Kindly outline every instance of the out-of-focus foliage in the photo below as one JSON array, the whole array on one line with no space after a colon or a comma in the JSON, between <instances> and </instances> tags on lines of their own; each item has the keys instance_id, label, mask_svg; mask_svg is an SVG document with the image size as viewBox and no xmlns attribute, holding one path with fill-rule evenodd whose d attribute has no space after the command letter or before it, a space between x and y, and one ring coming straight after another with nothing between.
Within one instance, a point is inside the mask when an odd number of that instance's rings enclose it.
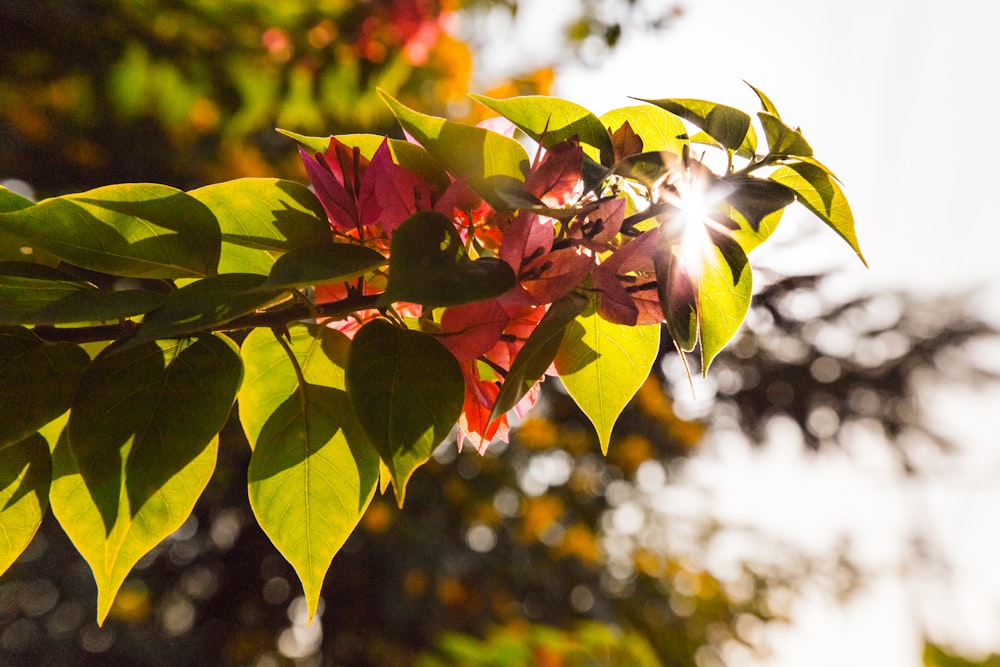
<instances>
[{"instance_id":1,"label":"out-of-focus foliage","mask_svg":"<svg viewBox=\"0 0 1000 667\"><path fill-rule=\"evenodd\" d=\"M518 3L489 0L373 0L363 3L346 0L290 1L250 0L4 0L0 12L0 177L24 179L45 195L128 181L161 182L185 188L238 176L301 176L294 146L272 131L277 126L307 134L390 131L395 122L375 91L379 88L421 111L472 120L466 92L473 88L473 48L487 39L501 39L495 24L479 22L486 12L516 13ZM613 45L610 33L621 33L620 18L637 16L639 4L615 1L615 9L595 13L593 0L580 0L581 24L573 28L566 51L595 38ZM515 78L474 86L494 97L548 93L554 62L513 64ZM664 23L654 16L634 18L637 24L656 27ZM467 11L469 28L459 33L459 12Z\"/></svg>"},{"instance_id":2,"label":"out-of-focus foliage","mask_svg":"<svg viewBox=\"0 0 1000 667\"><path fill-rule=\"evenodd\" d=\"M457 5L435 0L379 0L363 3L324 0L317 2L273 2L258 0L220 3L203 0L11 0L0 5L0 26L5 37L0 46L0 160L7 175L25 179L46 192L83 188L111 182L145 180L189 186L242 175L260 175L293 169L294 150L272 130L276 126L304 132L380 130L390 126L391 117L377 96L376 87L440 112L467 90L472 63L469 48L447 31Z\"/></svg>"},{"instance_id":3,"label":"out-of-focus foliage","mask_svg":"<svg viewBox=\"0 0 1000 667\"><path fill-rule=\"evenodd\" d=\"M772 416L786 415L799 424L806 444L813 449L849 437L853 428L869 429L897 444L902 467L909 472L913 467L907 445L919 439L947 448L949 441L925 422L918 395L937 379L949 379L971 386L996 383L1000 376L978 364L965 347L972 341L993 338L998 333L988 324L964 311L965 301L953 297L927 300L905 292L867 295L844 303L824 297L823 276L810 275L776 280L757 295L742 334L714 366L719 402L732 407L741 428L756 438L762 437Z\"/></svg>"},{"instance_id":4,"label":"out-of-focus foliage","mask_svg":"<svg viewBox=\"0 0 1000 667\"><path fill-rule=\"evenodd\" d=\"M932 643L925 644L923 659L923 663L925 667L1000 667L1000 655L991 655L983 659L975 660L970 660L959 657L953 654L941 647Z\"/></svg>"},{"instance_id":5,"label":"out-of-focus foliage","mask_svg":"<svg viewBox=\"0 0 1000 667\"><path fill-rule=\"evenodd\" d=\"M520 667L526 665L550 665L562 667L593 667L623 665L638 667L659 667L661 663L643 637L634 633L622 633L603 625L594 623L581 623L571 631L562 631L542 626L521 624L491 631L484 640L448 632L440 638L437 655L424 654L414 663L419 667L443 667L457 664L472 667Z\"/></svg>"}]
</instances>

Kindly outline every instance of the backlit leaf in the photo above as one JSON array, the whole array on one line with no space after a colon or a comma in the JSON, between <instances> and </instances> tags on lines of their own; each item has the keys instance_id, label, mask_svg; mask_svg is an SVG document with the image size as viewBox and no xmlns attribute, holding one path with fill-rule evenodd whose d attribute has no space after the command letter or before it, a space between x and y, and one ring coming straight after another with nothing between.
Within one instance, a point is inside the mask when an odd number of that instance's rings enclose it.
<instances>
[{"instance_id":1,"label":"backlit leaf","mask_svg":"<svg viewBox=\"0 0 1000 667\"><path fill-rule=\"evenodd\" d=\"M281 293L282 289L264 288L266 277L256 274L231 273L214 276L197 281L165 296L161 307L145 317L136 334L135 341L147 341L159 338L173 338L211 329L231 321L242 315L252 312L272 301Z\"/></svg>"},{"instance_id":2,"label":"backlit leaf","mask_svg":"<svg viewBox=\"0 0 1000 667\"><path fill-rule=\"evenodd\" d=\"M610 323L597 315L596 304L592 298L590 305L568 327L554 361L556 369L566 390L595 426L603 452L607 453L613 427L620 414L649 374L659 349L660 325L630 326Z\"/></svg>"},{"instance_id":3,"label":"backlit leaf","mask_svg":"<svg viewBox=\"0 0 1000 667\"><path fill-rule=\"evenodd\" d=\"M288 328L288 343L307 382L302 386L286 353L271 331L258 329L250 333L241 347L248 377L239 396L241 419L254 449L248 472L250 504L263 530L296 571L303 585L310 618L316 611L323 580L333 558L355 528L373 496L379 475L379 457L356 419L345 390L344 367L350 342L342 333L323 327L296 325Z\"/></svg>"},{"instance_id":4,"label":"backlit leaf","mask_svg":"<svg viewBox=\"0 0 1000 667\"><path fill-rule=\"evenodd\" d=\"M221 238L218 223L210 210L195 198L167 186L152 184L124 184L103 187L83 193L48 199L30 207L0 214L0 232L14 234L40 249L47 251L76 266L121 276L157 278L199 277L214 274L219 260Z\"/></svg>"},{"instance_id":5,"label":"backlit leaf","mask_svg":"<svg viewBox=\"0 0 1000 667\"><path fill-rule=\"evenodd\" d=\"M574 137L582 144L595 148L599 161L606 166L610 166L614 160L610 136L600 119L587 109L575 103L555 97L541 96L523 96L505 99L495 99L471 93L470 97L505 117L534 140L542 142L548 148Z\"/></svg>"},{"instance_id":6,"label":"backlit leaf","mask_svg":"<svg viewBox=\"0 0 1000 667\"><path fill-rule=\"evenodd\" d=\"M694 124L727 150L736 152L741 155L752 156L756 149L756 134L751 124L751 117L739 109L703 100L674 98L674 99L643 100L666 110Z\"/></svg>"},{"instance_id":7,"label":"backlit leaf","mask_svg":"<svg viewBox=\"0 0 1000 667\"><path fill-rule=\"evenodd\" d=\"M813 152L811 147L799 131L784 124L777 116L761 111L758 115L765 133L769 148L769 153L780 156L811 157Z\"/></svg>"},{"instance_id":8,"label":"backlit leaf","mask_svg":"<svg viewBox=\"0 0 1000 667\"><path fill-rule=\"evenodd\" d=\"M51 461L49 449L44 438L36 433L0 451L0 529L0 574L4 573L30 543L40 525L48 505L48 497L51 474Z\"/></svg>"},{"instance_id":9,"label":"backlit leaf","mask_svg":"<svg viewBox=\"0 0 1000 667\"><path fill-rule=\"evenodd\" d=\"M315 197L306 186L295 182L270 178L245 178L211 185L190 191L189 195L203 204L216 216L221 233L221 255L218 265L218 273L252 273L267 275L274 261L284 253L294 249L329 242L331 233L324 211Z\"/></svg>"},{"instance_id":10,"label":"backlit leaf","mask_svg":"<svg viewBox=\"0 0 1000 667\"><path fill-rule=\"evenodd\" d=\"M275 263L265 284L267 288L288 289L321 284L347 281L384 266L388 260L374 250L360 245L341 243L324 243L296 249L280 257Z\"/></svg>"},{"instance_id":11,"label":"backlit leaf","mask_svg":"<svg viewBox=\"0 0 1000 667\"><path fill-rule=\"evenodd\" d=\"M103 622L126 575L141 557L184 523L214 471L219 433L229 413L242 378L242 363L233 343L224 337L207 336L191 341L150 343L113 353L103 352L88 367L79 383L68 421L53 452L52 510L65 532L92 569L98 589L97 620Z\"/></svg>"},{"instance_id":12,"label":"backlit leaf","mask_svg":"<svg viewBox=\"0 0 1000 667\"><path fill-rule=\"evenodd\" d=\"M427 461L435 447L448 436L461 413L464 401L465 383L461 367L448 350L432 336L418 331L399 328L382 319L376 319L363 326L353 339L346 371L347 391L359 420L390 472L398 505L403 506L406 485L413 472Z\"/></svg>"},{"instance_id":13,"label":"backlit leaf","mask_svg":"<svg viewBox=\"0 0 1000 667\"><path fill-rule=\"evenodd\" d=\"M415 302L428 306L441 306L458 305L501 295L515 286L516 278L510 265L499 259L488 257L470 260L461 239L452 222L445 216L436 212L422 212L412 216L397 228L391 241L389 278L385 293L379 298L379 305L386 306L399 301Z\"/></svg>"},{"instance_id":14,"label":"backlit leaf","mask_svg":"<svg viewBox=\"0 0 1000 667\"><path fill-rule=\"evenodd\" d=\"M21 264L4 263L0 275L0 325L73 323L114 321L151 311L161 304L163 295L145 290L134 289L124 290L101 290L89 283L67 276L59 277L60 272L41 265ZM53 277L35 277L31 274L44 274L51 272ZM34 269L34 271L21 271L22 266Z\"/></svg>"},{"instance_id":15,"label":"backlit leaf","mask_svg":"<svg viewBox=\"0 0 1000 667\"><path fill-rule=\"evenodd\" d=\"M524 148L516 140L482 128L468 126L417 112L407 107L383 92L382 97L403 128L415 138L449 172L457 178L466 180L471 188L496 208L504 208L504 200L496 194L498 189L515 188L524 180L524 170L528 163L528 156Z\"/></svg>"},{"instance_id":16,"label":"backlit leaf","mask_svg":"<svg viewBox=\"0 0 1000 667\"><path fill-rule=\"evenodd\" d=\"M0 330L0 448L19 443L68 409L79 379L90 360L87 354L78 346L65 342L45 343L24 328L3 326Z\"/></svg>"},{"instance_id":17,"label":"backlit leaf","mask_svg":"<svg viewBox=\"0 0 1000 667\"><path fill-rule=\"evenodd\" d=\"M867 263L862 253L856 236L853 215L847 200L832 174L823 166L802 160L780 167L771 174L769 178L790 188L796 193L799 202L827 224L849 244L867 267Z\"/></svg>"},{"instance_id":18,"label":"backlit leaf","mask_svg":"<svg viewBox=\"0 0 1000 667\"><path fill-rule=\"evenodd\" d=\"M678 116L658 106L644 105L637 105L614 110L600 116L602 123L612 132L616 131L627 121L635 133L643 140L643 151L666 151L680 156L688 142L688 130Z\"/></svg>"},{"instance_id":19,"label":"backlit leaf","mask_svg":"<svg viewBox=\"0 0 1000 667\"><path fill-rule=\"evenodd\" d=\"M720 234L714 237L704 262L698 286L698 313L700 332L702 375L706 374L712 361L736 333L744 320L750 305L752 289L752 274L748 259L739 244L726 235Z\"/></svg>"},{"instance_id":20,"label":"backlit leaf","mask_svg":"<svg viewBox=\"0 0 1000 667\"><path fill-rule=\"evenodd\" d=\"M549 308L514 359L502 385L491 412L489 419L491 423L514 407L541 378L552 363L558 351L567 328L570 324L587 306L589 302L588 298L576 293L570 293L553 303Z\"/></svg>"}]
</instances>

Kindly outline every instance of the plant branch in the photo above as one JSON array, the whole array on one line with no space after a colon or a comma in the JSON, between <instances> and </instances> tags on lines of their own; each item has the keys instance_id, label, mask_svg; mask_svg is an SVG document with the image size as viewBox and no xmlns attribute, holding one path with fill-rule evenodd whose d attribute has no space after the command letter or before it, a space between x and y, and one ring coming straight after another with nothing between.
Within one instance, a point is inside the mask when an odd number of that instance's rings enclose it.
<instances>
[{"instance_id":1,"label":"plant branch","mask_svg":"<svg viewBox=\"0 0 1000 667\"><path fill-rule=\"evenodd\" d=\"M339 320L354 312L375 307L378 295L353 295L339 301L318 305L297 302L292 305L251 313L206 329L206 331L235 331L260 327L274 328L283 326L293 322L303 320L324 319ZM40 325L31 329L35 335L47 342L61 342L82 343L119 340L131 336L141 327L141 323L130 320L126 320L116 324L75 327L59 327L48 325Z\"/></svg>"}]
</instances>

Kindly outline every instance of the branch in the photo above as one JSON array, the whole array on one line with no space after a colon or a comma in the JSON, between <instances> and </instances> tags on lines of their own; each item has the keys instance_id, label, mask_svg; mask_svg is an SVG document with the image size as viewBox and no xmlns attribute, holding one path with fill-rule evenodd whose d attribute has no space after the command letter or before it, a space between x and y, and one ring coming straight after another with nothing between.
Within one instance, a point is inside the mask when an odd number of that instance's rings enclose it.
<instances>
[{"instance_id":1,"label":"branch","mask_svg":"<svg viewBox=\"0 0 1000 667\"><path fill-rule=\"evenodd\" d=\"M283 326L296 321L325 319L339 320L356 311L375 308L378 295L361 295L349 297L339 301L318 305L297 303L293 305L272 310L260 311L245 315L207 329L204 331L235 331L263 327L271 328ZM141 324L130 319L117 324L62 328L48 325L35 326L32 330L35 335L47 342L69 342L79 344L91 342L113 341L129 337L137 331Z\"/></svg>"}]
</instances>

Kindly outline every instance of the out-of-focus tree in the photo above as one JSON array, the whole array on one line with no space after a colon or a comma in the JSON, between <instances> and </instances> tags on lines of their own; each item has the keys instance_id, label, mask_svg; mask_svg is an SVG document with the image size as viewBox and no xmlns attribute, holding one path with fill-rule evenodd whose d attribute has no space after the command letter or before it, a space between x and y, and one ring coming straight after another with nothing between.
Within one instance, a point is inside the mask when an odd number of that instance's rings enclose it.
<instances>
[{"instance_id":1,"label":"out-of-focus tree","mask_svg":"<svg viewBox=\"0 0 1000 667\"><path fill-rule=\"evenodd\" d=\"M25 179L45 195L127 181L150 181L185 187L241 176L302 176L294 144L274 133L275 126L306 134L391 131L395 122L376 92L379 88L417 109L438 115L470 114L466 92L476 88L494 96L547 92L552 82L552 62L541 63L532 71L511 70L509 80L473 84L473 49L485 40L484 12L516 13L518 3L489 0L401 0L289 2L254 0L221 3L205 0L7 0L0 9L0 166L0 177ZM623 27L594 9L594 0L580 0L580 15L592 17L569 29L563 52L572 58L577 45L598 40L612 46ZM640 3L616 1L614 15L627 17L637 14ZM468 13L467 42L456 35L459 12ZM635 22L658 26L656 17ZM502 38L490 24L490 39Z\"/></svg>"},{"instance_id":2,"label":"out-of-focus tree","mask_svg":"<svg viewBox=\"0 0 1000 667\"><path fill-rule=\"evenodd\" d=\"M764 544L759 553L781 554L780 560L747 560L718 571L709 567L733 540L765 540L749 528L721 524L711 517L677 515L668 501L685 463L711 432L729 428L755 441L756 425L784 412L812 445L833 446L857 424L876 426L868 399L843 400L836 425L821 431L812 410L789 409L784 382L803 405L827 395L832 384L874 393L886 405L911 406L899 413L901 429L928 433L918 398L923 382L940 374L942 360L969 382L996 381L974 365L960 365L968 342L996 335L989 327L946 306L895 294L834 303L823 300L820 277L779 278L759 291L749 325L730 351L720 356L715 406L700 420L680 419L676 403L691 391L675 373L673 350L664 349L654 372L620 420L606 459L585 417L553 382L547 384L539 409L516 429L508 446L495 442L485 457L447 443L412 479L403 511L388 497L377 498L327 574L319 622L306 627L296 576L251 519L243 476L249 452L238 426L225 430L216 474L188 523L141 562L127 581L103 629L93 625L94 588L89 573L55 522L47 518L39 537L0 582L0 651L7 664L153 665L194 664L251 665L317 664L362 665L426 664L472 664L464 656L474 648L504 664L505 647L531 648L533 657L566 654L545 664L574 664L573 656L603 657L593 622L624 641L619 650L646 650L664 665L722 664L734 646L759 651L763 626L787 619L799 589L818 586L835 596L848 596L869 576L850 561L848 549L817 558L784 544ZM814 333L834 326L853 343L836 350L816 343ZM885 348L898 354L864 353L891 328L907 340ZM841 362L836 379L815 362L828 356ZM900 444L886 427L887 443Z\"/></svg>"}]
</instances>

